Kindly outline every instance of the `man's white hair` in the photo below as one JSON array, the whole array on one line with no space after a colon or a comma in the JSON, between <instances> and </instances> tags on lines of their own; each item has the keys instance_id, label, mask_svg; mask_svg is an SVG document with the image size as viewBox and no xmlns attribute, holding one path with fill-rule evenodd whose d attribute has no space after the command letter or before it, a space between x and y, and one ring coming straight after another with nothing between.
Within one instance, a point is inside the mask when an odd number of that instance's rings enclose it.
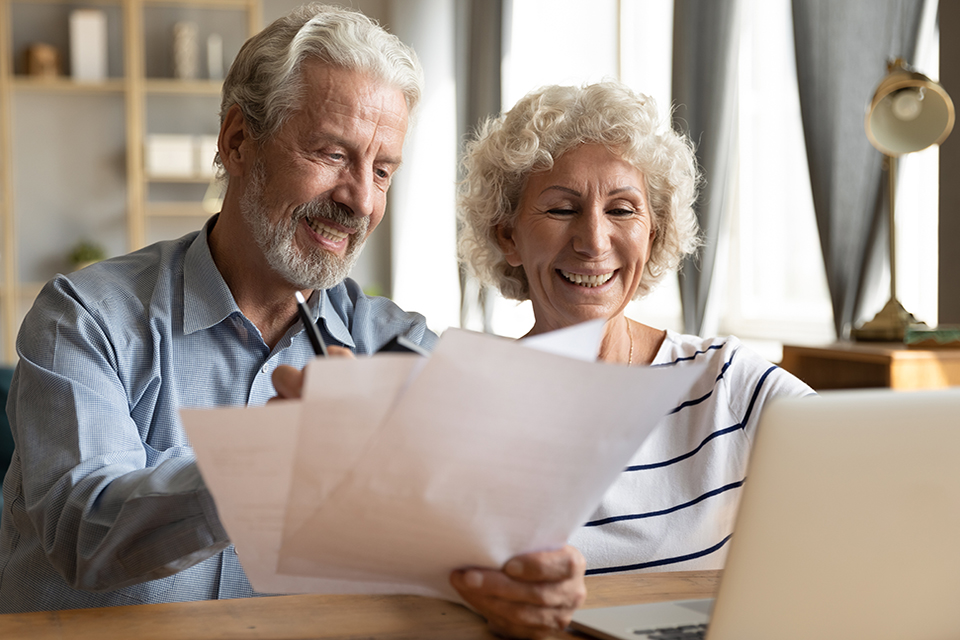
<instances>
[{"instance_id":1,"label":"man's white hair","mask_svg":"<svg viewBox=\"0 0 960 640\"><path fill-rule=\"evenodd\" d=\"M267 139L278 131L289 116L299 108L304 94L302 66L306 59L316 59L336 67L368 74L383 83L398 88L403 94L411 118L422 94L423 72L415 52L366 16L356 11L318 3L311 3L300 7L274 22L244 44L229 71L223 85L220 112L221 123L233 105L238 105L255 140ZM222 165L218 156L216 162L222 170Z\"/></svg>"}]
</instances>

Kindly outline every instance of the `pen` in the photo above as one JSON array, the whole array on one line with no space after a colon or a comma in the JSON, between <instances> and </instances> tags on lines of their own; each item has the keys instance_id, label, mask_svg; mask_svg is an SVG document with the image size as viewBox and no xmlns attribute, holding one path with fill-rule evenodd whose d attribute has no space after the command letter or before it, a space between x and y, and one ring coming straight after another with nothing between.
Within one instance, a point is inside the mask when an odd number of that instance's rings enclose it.
<instances>
[{"instance_id":1,"label":"pen","mask_svg":"<svg viewBox=\"0 0 960 640\"><path fill-rule=\"evenodd\" d=\"M316 356L328 356L326 345L316 324L312 321L309 309L307 308L305 299L298 290L295 294L297 305L299 315Z\"/></svg>"}]
</instances>

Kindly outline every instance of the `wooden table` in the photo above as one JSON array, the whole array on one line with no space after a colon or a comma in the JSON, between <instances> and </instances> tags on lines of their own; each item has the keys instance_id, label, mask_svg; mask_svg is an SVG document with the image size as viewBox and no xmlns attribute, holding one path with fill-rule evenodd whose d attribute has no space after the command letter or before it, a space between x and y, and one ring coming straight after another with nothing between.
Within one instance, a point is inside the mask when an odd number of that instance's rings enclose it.
<instances>
[{"instance_id":1,"label":"wooden table","mask_svg":"<svg viewBox=\"0 0 960 640\"><path fill-rule=\"evenodd\" d=\"M960 385L960 349L953 348L931 349L910 348L900 343L838 342L831 345L819 347L784 345L781 366L817 390L852 388L881 387L904 390L933 389Z\"/></svg>"},{"instance_id":2,"label":"wooden table","mask_svg":"<svg viewBox=\"0 0 960 640\"><path fill-rule=\"evenodd\" d=\"M402 639L487 640L494 639L481 618L462 606L445 601L414 596L366 596L297 595L234 600L208 601L0 615L0 638L7 640L26 638L34 640L242 640ZM587 577L588 607L606 606L682 598L713 597L719 582L719 571L705 571ZM553 637L571 639L581 637L562 633Z\"/></svg>"}]
</instances>

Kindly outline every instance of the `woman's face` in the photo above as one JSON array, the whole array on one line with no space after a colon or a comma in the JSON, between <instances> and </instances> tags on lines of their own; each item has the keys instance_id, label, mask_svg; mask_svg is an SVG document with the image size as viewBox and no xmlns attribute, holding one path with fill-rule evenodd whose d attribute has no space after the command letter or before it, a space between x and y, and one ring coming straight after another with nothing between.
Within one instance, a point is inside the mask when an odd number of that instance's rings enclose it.
<instances>
[{"instance_id":1,"label":"woman's face","mask_svg":"<svg viewBox=\"0 0 960 640\"><path fill-rule=\"evenodd\" d=\"M531 174L522 193L514 226L497 228L499 243L509 265L522 267L529 282L530 296L536 316L534 334L598 318L608 319L623 312L637 290L652 247L655 231L647 197L644 174L601 144L585 144L570 150L559 158L550 170Z\"/></svg>"}]
</instances>

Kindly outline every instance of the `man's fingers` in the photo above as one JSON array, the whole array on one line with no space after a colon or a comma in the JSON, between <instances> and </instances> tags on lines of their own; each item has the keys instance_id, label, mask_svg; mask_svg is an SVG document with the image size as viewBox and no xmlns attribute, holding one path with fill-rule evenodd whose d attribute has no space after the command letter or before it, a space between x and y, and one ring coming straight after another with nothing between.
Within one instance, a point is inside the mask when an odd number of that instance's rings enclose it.
<instances>
[{"instance_id":1,"label":"man's fingers","mask_svg":"<svg viewBox=\"0 0 960 640\"><path fill-rule=\"evenodd\" d=\"M279 365L272 374L272 381L277 394L276 399L296 399L301 397L303 382L304 378L303 371L288 365Z\"/></svg>"},{"instance_id":2,"label":"man's fingers","mask_svg":"<svg viewBox=\"0 0 960 640\"><path fill-rule=\"evenodd\" d=\"M288 365L279 365L272 374L272 382L277 395L267 402L283 399L301 399L304 380L304 371ZM332 345L327 347L329 357L355 358L353 352L347 348Z\"/></svg>"}]
</instances>

